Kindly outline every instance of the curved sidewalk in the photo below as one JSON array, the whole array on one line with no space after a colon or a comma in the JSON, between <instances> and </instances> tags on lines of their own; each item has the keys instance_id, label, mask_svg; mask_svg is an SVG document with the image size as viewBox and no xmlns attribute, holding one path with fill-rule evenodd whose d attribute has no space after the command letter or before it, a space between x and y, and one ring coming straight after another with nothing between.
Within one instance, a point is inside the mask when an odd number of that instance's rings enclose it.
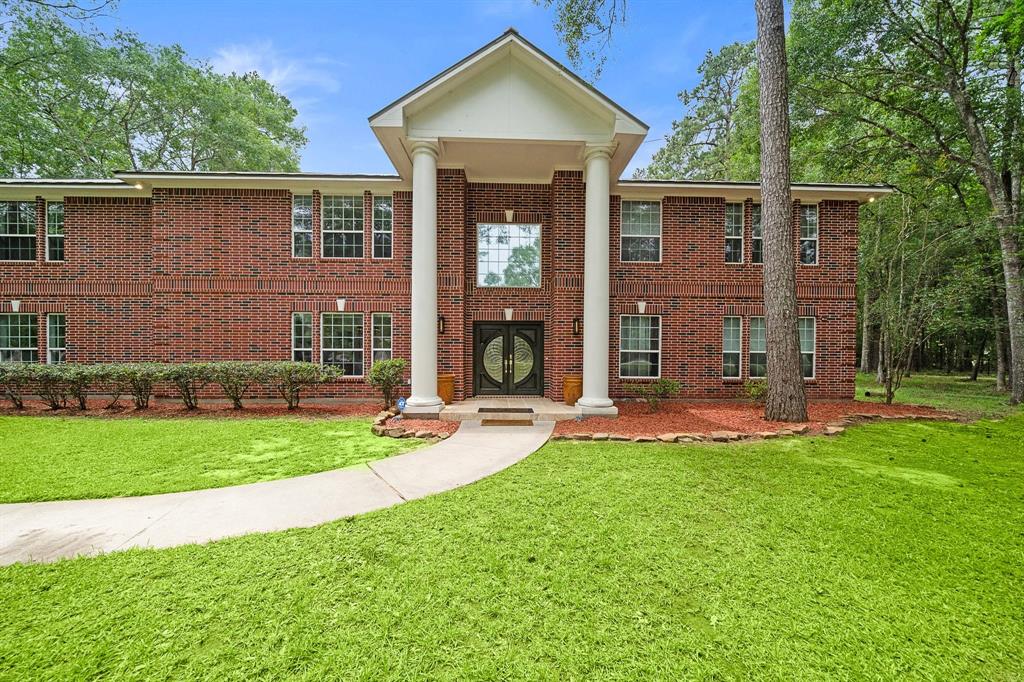
<instances>
[{"instance_id":1,"label":"curved sidewalk","mask_svg":"<svg viewBox=\"0 0 1024 682\"><path fill-rule=\"evenodd\" d=\"M539 422L531 426L482 426L477 422L462 422L458 431L448 439L422 449L359 466L299 477L223 488L125 498L9 504L0 505L0 566L20 562L46 562L68 557L99 554L134 547L158 548L205 542L244 534L313 526L357 514L368 512L465 485L507 468L540 448L552 433L554 422Z\"/></svg>"}]
</instances>

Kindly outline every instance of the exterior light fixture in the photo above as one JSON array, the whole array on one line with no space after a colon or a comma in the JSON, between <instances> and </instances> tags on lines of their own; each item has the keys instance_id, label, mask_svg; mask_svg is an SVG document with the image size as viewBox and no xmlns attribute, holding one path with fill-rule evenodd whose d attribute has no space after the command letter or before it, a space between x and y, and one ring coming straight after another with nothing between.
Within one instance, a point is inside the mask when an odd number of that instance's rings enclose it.
<instances>
[{"instance_id":1,"label":"exterior light fixture","mask_svg":"<svg viewBox=\"0 0 1024 682\"><path fill-rule=\"evenodd\" d=\"M639 314L644 314L646 310L647 303L643 301L637 301L636 304L637 310Z\"/></svg>"},{"instance_id":2,"label":"exterior light fixture","mask_svg":"<svg viewBox=\"0 0 1024 682\"><path fill-rule=\"evenodd\" d=\"M143 189L143 185L140 183L136 183L133 187L137 190L141 190Z\"/></svg>"},{"instance_id":3,"label":"exterior light fixture","mask_svg":"<svg viewBox=\"0 0 1024 682\"><path fill-rule=\"evenodd\" d=\"M505 320L510 322L513 318L513 308L505 308L504 311Z\"/></svg>"},{"instance_id":4,"label":"exterior light fixture","mask_svg":"<svg viewBox=\"0 0 1024 682\"><path fill-rule=\"evenodd\" d=\"M875 202L875 198L874 196L870 196L868 200L870 204L871 203Z\"/></svg>"},{"instance_id":5,"label":"exterior light fixture","mask_svg":"<svg viewBox=\"0 0 1024 682\"><path fill-rule=\"evenodd\" d=\"M442 316L438 316L437 332L442 335L445 331L445 318Z\"/></svg>"},{"instance_id":6,"label":"exterior light fixture","mask_svg":"<svg viewBox=\"0 0 1024 682\"><path fill-rule=\"evenodd\" d=\"M19 312L20 308L21 301L16 299L15 300L11 300L10 303L12 311L16 313Z\"/></svg>"},{"instance_id":7,"label":"exterior light fixture","mask_svg":"<svg viewBox=\"0 0 1024 682\"><path fill-rule=\"evenodd\" d=\"M581 334L582 326L580 318L574 318L572 321L572 333L574 336L578 336Z\"/></svg>"},{"instance_id":8,"label":"exterior light fixture","mask_svg":"<svg viewBox=\"0 0 1024 682\"><path fill-rule=\"evenodd\" d=\"M345 310L347 299L345 298L337 298L336 301L337 311L341 312Z\"/></svg>"},{"instance_id":9,"label":"exterior light fixture","mask_svg":"<svg viewBox=\"0 0 1024 682\"><path fill-rule=\"evenodd\" d=\"M506 209L504 212L506 222L511 223L514 218L514 210Z\"/></svg>"}]
</instances>

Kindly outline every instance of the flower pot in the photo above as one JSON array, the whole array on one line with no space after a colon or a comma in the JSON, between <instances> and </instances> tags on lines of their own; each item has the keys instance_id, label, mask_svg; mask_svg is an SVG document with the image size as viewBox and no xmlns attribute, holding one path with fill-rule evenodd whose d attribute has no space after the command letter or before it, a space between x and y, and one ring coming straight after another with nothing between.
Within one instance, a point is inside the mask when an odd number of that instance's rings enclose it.
<instances>
[{"instance_id":1,"label":"flower pot","mask_svg":"<svg viewBox=\"0 0 1024 682\"><path fill-rule=\"evenodd\" d=\"M582 377L577 375L566 375L563 380L563 395L565 404L573 407L582 396Z\"/></svg>"},{"instance_id":2,"label":"flower pot","mask_svg":"<svg viewBox=\"0 0 1024 682\"><path fill-rule=\"evenodd\" d=\"M437 386L438 394L445 404L450 404L454 402L454 375L448 374L443 375L438 375L437 380Z\"/></svg>"}]
</instances>

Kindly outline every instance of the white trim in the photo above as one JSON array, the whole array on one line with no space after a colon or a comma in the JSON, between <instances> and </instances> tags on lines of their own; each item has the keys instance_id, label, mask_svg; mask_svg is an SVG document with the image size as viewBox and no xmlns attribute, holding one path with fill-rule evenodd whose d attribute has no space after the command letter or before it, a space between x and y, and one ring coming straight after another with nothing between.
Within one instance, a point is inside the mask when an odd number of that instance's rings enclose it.
<instances>
[{"instance_id":1,"label":"white trim","mask_svg":"<svg viewBox=\"0 0 1024 682\"><path fill-rule=\"evenodd\" d=\"M295 355L297 351L308 352L310 357L309 362L313 362L314 344L314 340L313 336L314 332L313 315L312 311L293 311L290 318L291 328L290 327L291 347L290 361L295 361ZM310 335L309 344L309 348L302 348L295 345L296 340L295 329L295 320L298 315L310 315L309 326Z\"/></svg>"},{"instance_id":2,"label":"white trim","mask_svg":"<svg viewBox=\"0 0 1024 682\"><path fill-rule=\"evenodd\" d=\"M36 345L30 347L10 346L0 347L0 358L2 358L4 352L13 353L13 352L24 353L35 353L35 359L26 361L20 360L16 361L12 360L8 361L4 360L0 360L4 362L30 363L34 362L39 363L39 335L38 314L31 312L7 312L0 313L0 317L7 317L22 316L30 318L35 323L36 339Z\"/></svg>"},{"instance_id":3,"label":"white trim","mask_svg":"<svg viewBox=\"0 0 1024 682\"><path fill-rule=\"evenodd\" d=\"M663 334L662 315L658 314L646 314L630 313L630 314L619 314L617 361L619 379L644 380L653 380L661 378L662 360L662 338ZM633 351L629 350L625 351L622 348L622 320L626 317L633 317L658 318L658 349L655 351ZM634 376L622 374L622 363L621 356L623 352L644 353L653 353L657 355L658 361L658 373L654 376Z\"/></svg>"},{"instance_id":4,"label":"white trim","mask_svg":"<svg viewBox=\"0 0 1024 682\"><path fill-rule=\"evenodd\" d=\"M379 195L373 194L371 197L371 213L370 217L371 225L370 255L372 260L392 260L394 257L394 200L393 195ZM375 237L378 233L376 226L375 210L376 206L376 202L378 198L383 199L389 199L391 202L391 208L390 227L388 232L379 232L381 234L389 234L391 237L390 251L391 255L384 257L378 257L375 252Z\"/></svg>"},{"instance_id":5,"label":"white trim","mask_svg":"<svg viewBox=\"0 0 1024 682\"><path fill-rule=\"evenodd\" d=\"M738 261L731 261L725 260L725 250L723 250L723 260L726 265L744 265L746 252L745 249L745 202L738 202L726 201L725 206L723 228L724 245L727 245L730 239L739 239L740 243L740 257ZM740 205L740 237L731 237L727 234L728 224L728 213L730 205Z\"/></svg>"},{"instance_id":6,"label":"white trim","mask_svg":"<svg viewBox=\"0 0 1024 682\"><path fill-rule=\"evenodd\" d=\"M544 236L542 223L516 222L512 223L490 222L476 222L475 254L474 271L475 271L474 288L492 291L505 289L516 290L539 290L543 288L543 244ZM537 227L539 247L538 252L538 284L534 286L492 285L480 284L479 259L479 251L480 239L479 230L481 225L498 226L509 226L513 225Z\"/></svg>"},{"instance_id":7,"label":"white trim","mask_svg":"<svg viewBox=\"0 0 1024 682\"><path fill-rule=\"evenodd\" d=\"M52 259L50 256L50 237L59 238L63 241L66 237L64 221L65 221L64 202L50 201L44 203L45 228L44 226L44 258L46 262L57 263L62 263L66 262L66 253L64 258L58 259ZM61 204L61 233L58 235L51 235L49 231L50 223L50 207L57 204ZM64 245L66 246L66 240Z\"/></svg>"},{"instance_id":8,"label":"white trim","mask_svg":"<svg viewBox=\"0 0 1024 682\"><path fill-rule=\"evenodd\" d=\"M51 312L46 314L46 364L58 364L66 362L67 344L67 318L66 313L59 313ZM51 345L51 337L50 320L57 316L64 318L64 346L56 347ZM51 352L58 351L64 354L64 360L56 362L52 360Z\"/></svg>"},{"instance_id":9,"label":"white trim","mask_svg":"<svg viewBox=\"0 0 1024 682\"><path fill-rule=\"evenodd\" d=\"M313 224L313 215L312 211L314 202L314 198L312 194L300 194L292 193L291 199L290 222L291 220L290 238L291 242L290 247L291 258L303 260L308 259L313 259L314 255L313 243L314 241L315 227ZM300 197L309 197L310 201L310 226L309 230L297 230L295 226L295 200ZM300 256L296 255L296 249L295 234L310 234L310 254L307 256Z\"/></svg>"},{"instance_id":10,"label":"white trim","mask_svg":"<svg viewBox=\"0 0 1024 682\"><path fill-rule=\"evenodd\" d=\"M363 201L363 195L345 194L322 194L320 198L320 258L327 260L361 260L365 258L366 249L365 240L365 207ZM362 214L358 230L350 229L326 229L324 217L326 198L344 198L357 199L359 209ZM359 234L363 237L360 241L360 249L361 253L357 256L326 256L325 251L326 240L324 235L328 233L335 234Z\"/></svg>"},{"instance_id":11,"label":"white trim","mask_svg":"<svg viewBox=\"0 0 1024 682\"><path fill-rule=\"evenodd\" d=\"M4 200L0 202L4 204L26 204L32 207L32 221L31 226L33 230L31 234L13 233L5 231L8 229L6 219L0 225L0 229L6 230L0 233L0 237L4 238L23 239L32 239L32 259L0 259L0 263L38 263L39 218L35 199L32 200ZM0 211L0 217L5 215L7 211ZM15 210L20 214L20 208Z\"/></svg>"},{"instance_id":12,"label":"white trim","mask_svg":"<svg viewBox=\"0 0 1024 682\"><path fill-rule=\"evenodd\" d=\"M324 353L327 351L335 351L339 352L350 351L350 352L359 351L362 355L359 374L344 374L344 378L361 378L365 376L365 367L366 363L365 348L365 317L363 312L331 312L325 311L320 313L320 365L325 365L324 360ZM341 317L348 316L358 316L360 320L360 344L358 348L354 347L350 348L325 348L324 343L324 323L325 319L328 315ZM340 366L336 362L328 366Z\"/></svg>"},{"instance_id":13,"label":"white trim","mask_svg":"<svg viewBox=\"0 0 1024 682\"><path fill-rule=\"evenodd\" d=\"M723 315L722 319L721 354L720 360L722 364L721 367L721 376L723 380L733 381L743 379L743 345L742 341L743 329L743 320L742 316L736 315ZM724 373L724 367L725 344L725 321L729 319L739 319L739 349L736 351L738 356L737 361L738 372L737 376L726 376ZM735 351L727 351L732 353Z\"/></svg>"},{"instance_id":14,"label":"white trim","mask_svg":"<svg viewBox=\"0 0 1024 682\"><path fill-rule=\"evenodd\" d=\"M370 359L371 367L376 360L374 355L379 351L388 353L388 359L393 359L394 339L394 315L389 312L373 312L371 315L370 338L370 350L371 348ZM387 317L389 320L389 332L388 339L390 348L377 348L375 345L375 333L376 319L379 317Z\"/></svg>"},{"instance_id":15,"label":"white trim","mask_svg":"<svg viewBox=\"0 0 1024 682\"><path fill-rule=\"evenodd\" d=\"M799 316L798 321L802 319L810 319L813 323L813 338L811 356L812 354L812 374L808 377L804 377L805 381L816 379L816 363L817 359L816 340L817 325L816 324L816 317L812 316ZM801 363L801 375L802 373L802 357L804 353L802 349L800 349ZM799 327L798 329L798 347L799 345Z\"/></svg>"},{"instance_id":16,"label":"white trim","mask_svg":"<svg viewBox=\"0 0 1024 682\"><path fill-rule=\"evenodd\" d=\"M620 196L619 217L619 263L660 264L663 259L664 244L663 241L663 200L624 199ZM623 204L627 202L634 203L656 203L659 205L658 236L658 259L649 261L647 260L627 260L623 259L623 238L636 238L636 235L624 235L623 230L624 223L623 218L624 215Z\"/></svg>"},{"instance_id":17,"label":"white trim","mask_svg":"<svg viewBox=\"0 0 1024 682\"><path fill-rule=\"evenodd\" d=\"M798 219L798 265L806 267L815 267L819 265L821 260L820 255L820 207L818 203L812 204L801 204ZM815 237L806 239L802 236L803 208L814 206L815 220ZM815 259L813 263L802 263L802 243L805 241L814 241L815 245Z\"/></svg>"}]
</instances>

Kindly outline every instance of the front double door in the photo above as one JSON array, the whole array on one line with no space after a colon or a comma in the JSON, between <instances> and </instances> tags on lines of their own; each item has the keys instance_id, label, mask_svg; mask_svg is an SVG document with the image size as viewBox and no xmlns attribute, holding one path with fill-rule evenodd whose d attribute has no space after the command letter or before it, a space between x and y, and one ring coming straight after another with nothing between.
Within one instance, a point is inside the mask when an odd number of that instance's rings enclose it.
<instances>
[{"instance_id":1,"label":"front double door","mask_svg":"<svg viewBox=\"0 0 1024 682\"><path fill-rule=\"evenodd\" d=\"M541 323L508 323L477 323L474 328L474 395L543 395L543 328Z\"/></svg>"}]
</instances>

